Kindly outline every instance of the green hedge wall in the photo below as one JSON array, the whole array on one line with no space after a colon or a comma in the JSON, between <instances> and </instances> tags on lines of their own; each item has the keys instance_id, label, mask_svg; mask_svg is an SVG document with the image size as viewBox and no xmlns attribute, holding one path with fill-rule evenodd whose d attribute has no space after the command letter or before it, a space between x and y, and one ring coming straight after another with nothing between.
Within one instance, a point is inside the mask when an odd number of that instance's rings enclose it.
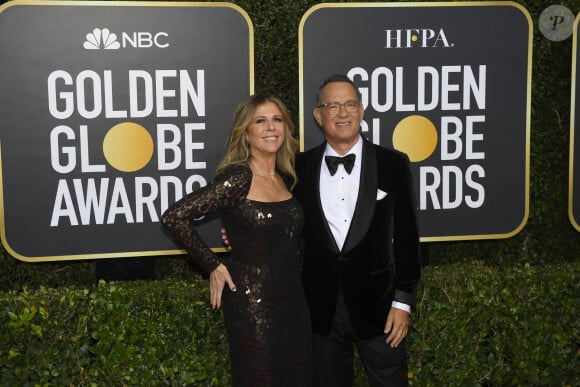
<instances>
[{"instance_id":1,"label":"green hedge wall","mask_svg":"<svg viewBox=\"0 0 580 387\"><path fill-rule=\"evenodd\" d=\"M207 307L207 288L196 281L188 282L174 280L161 282L138 282L100 283L98 287L90 290L66 286L58 289L41 288L34 291L10 292L0 294L1 325L0 342L0 383L7 386L122 385L228 385L228 364L227 347L222 316Z\"/></svg>"},{"instance_id":2,"label":"green hedge wall","mask_svg":"<svg viewBox=\"0 0 580 387\"><path fill-rule=\"evenodd\" d=\"M196 276L186 280L103 282L93 288L68 287L0 292L0 384L8 386L62 386L66 385L131 386L179 385L226 386L230 384L228 349L221 312L212 311L208 305L208 289L206 281ZM580 386L579 348L580 326L577 313L580 263L496 269L479 262L427 267L420 287L417 309L412 318L408 347L411 386L502 386L515 385ZM356 386L365 386L361 362L356 360Z\"/></svg>"}]
</instances>

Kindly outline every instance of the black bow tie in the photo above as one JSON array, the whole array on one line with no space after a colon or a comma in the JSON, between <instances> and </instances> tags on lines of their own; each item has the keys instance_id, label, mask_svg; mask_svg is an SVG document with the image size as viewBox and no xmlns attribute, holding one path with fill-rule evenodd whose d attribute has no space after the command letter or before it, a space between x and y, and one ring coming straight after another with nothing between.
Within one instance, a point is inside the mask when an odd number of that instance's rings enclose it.
<instances>
[{"instance_id":1,"label":"black bow tie","mask_svg":"<svg viewBox=\"0 0 580 387\"><path fill-rule=\"evenodd\" d=\"M329 156L325 156L325 161L332 177L336 172L339 164L343 164L346 171L350 174L353 168L356 156L353 154L349 154L343 157Z\"/></svg>"}]
</instances>

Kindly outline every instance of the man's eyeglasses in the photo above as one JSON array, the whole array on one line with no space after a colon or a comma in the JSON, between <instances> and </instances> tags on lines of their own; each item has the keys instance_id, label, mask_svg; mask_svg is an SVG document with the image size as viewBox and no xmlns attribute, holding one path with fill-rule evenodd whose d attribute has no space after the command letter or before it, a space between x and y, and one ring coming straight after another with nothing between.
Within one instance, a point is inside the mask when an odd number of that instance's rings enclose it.
<instances>
[{"instance_id":1,"label":"man's eyeglasses","mask_svg":"<svg viewBox=\"0 0 580 387\"><path fill-rule=\"evenodd\" d=\"M341 107L344 107L348 113L353 113L357 112L360 106L359 102L354 100L350 100L343 103L333 102L326 103L317 105L316 107L323 109L330 115L336 115Z\"/></svg>"}]
</instances>

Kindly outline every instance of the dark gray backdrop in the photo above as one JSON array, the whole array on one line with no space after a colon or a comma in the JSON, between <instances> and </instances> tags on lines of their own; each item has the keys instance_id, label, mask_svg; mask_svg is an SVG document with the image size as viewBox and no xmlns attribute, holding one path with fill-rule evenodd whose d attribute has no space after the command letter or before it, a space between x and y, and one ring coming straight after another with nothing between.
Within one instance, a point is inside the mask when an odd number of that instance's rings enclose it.
<instances>
[{"instance_id":1,"label":"dark gray backdrop","mask_svg":"<svg viewBox=\"0 0 580 387\"><path fill-rule=\"evenodd\" d=\"M132 182L136 176L178 176L184 181L191 174L201 174L209 181L224 153L227 134L230 130L234 107L252 91L252 24L244 12L235 6L193 5L185 3L152 3L148 5L93 4L40 2L34 5L15 4L7 7L0 13L0 60L3 70L0 74L0 129L3 199L2 242L12 255L23 260L50 260L167 254L177 252L177 246L163 233L159 222L150 222L127 224L120 215L115 225L71 226L64 222L58 227L49 227L58 180L65 177L72 188L72 178L110 178L109 196L116 176L125 179L129 199L133 194ZM94 119L83 118L76 114L66 120L56 120L48 111L47 76L56 69L66 70L74 77L82 70L92 70L102 75L104 70L111 70L113 75L114 104L117 109L128 109L128 70L144 70L153 76L155 70L188 70L196 87L196 69L205 69L206 117L197 117L190 103L190 117L157 118L155 114L145 118L107 119L102 115ZM147 167L133 173L119 172L106 163L102 149L102 139L111 127L126 120L146 127L155 140L157 123L170 123L182 128L185 122L203 122L207 128L195 138L205 142L205 150L196 152L194 159L208 163L205 171L187 171L182 168L171 171L157 171L157 146ZM88 125L91 163L107 165L107 173L80 173L80 168L66 175L55 173L50 164L49 132L57 125L68 125L78 134L80 125ZM168 48L121 48L117 50L87 50L82 47L86 35L95 28L109 28L121 40L121 32L165 32L169 36L162 40L171 44ZM213 246L220 246L219 226L215 223L200 232ZM178 97L167 100L167 109L178 109ZM178 89L175 81L169 80L167 88Z\"/></svg>"},{"instance_id":2,"label":"dark gray backdrop","mask_svg":"<svg viewBox=\"0 0 580 387\"><path fill-rule=\"evenodd\" d=\"M354 67L361 67L369 71L382 66L387 67L394 73L397 66L405 68L404 102L415 102L417 66L432 66L439 69L443 66L470 65L477 71L479 65L487 65L486 109L481 112L472 101L472 109L459 111L397 112L393 110L382 113L374 112L371 106L366 107L365 118L370 127L373 118L380 118L380 145L392 147L391 136L396 124L406 116L418 114L430 119L438 128L441 115L459 116L463 122L467 115L485 115L485 123L477 125L477 132L484 133L484 141L478 143L478 151L485 151L485 160L460 160L444 162L440 160L440 142L433 154L424 161L412 164L417 194L419 198L419 168L423 165L431 166L456 165L463 169L470 164L480 164L485 170L486 175L483 183L486 194L485 205L474 210L463 205L456 209L428 209L419 211L420 234L423 241L493 238L509 237L521 230L527 221L529 193L529 114L531 41L532 23L526 10L516 4L447 4L443 6L428 3L362 4L321 4L310 9L303 18L300 31L301 73L301 126L305 150L320 143L323 137L312 116L317 88L326 77L335 73L345 74ZM386 29L413 29L443 30L450 47L420 47L417 43L410 48L386 48ZM356 86L365 87L369 85L355 78ZM364 133L370 140L374 140L371 133Z\"/></svg>"}]
</instances>

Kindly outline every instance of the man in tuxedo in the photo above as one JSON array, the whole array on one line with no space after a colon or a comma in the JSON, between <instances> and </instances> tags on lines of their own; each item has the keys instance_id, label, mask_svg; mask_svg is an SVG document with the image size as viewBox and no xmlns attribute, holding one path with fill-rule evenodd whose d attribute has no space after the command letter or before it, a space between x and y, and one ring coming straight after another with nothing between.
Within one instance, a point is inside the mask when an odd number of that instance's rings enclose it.
<instances>
[{"instance_id":1,"label":"man in tuxedo","mask_svg":"<svg viewBox=\"0 0 580 387\"><path fill-rule=\"evenodd\" d=\"M316 386L351 386L353 377L353 344L357 345L371 386L396 386L407 385L407 367L405 344L411 308L415 303L415 294L420 275L419 241L413 185L407 155L375 145L361 136L360 127L364 112L359 91L347 76L335 75L325 80L319 88L314 117L323 130L326 140L323 144L296 156L296 170L299 181L293 192L301 203L305 214L304 237L304 261L302 278L312 317L315 382Z\"/></svg>"}]
</instances>

